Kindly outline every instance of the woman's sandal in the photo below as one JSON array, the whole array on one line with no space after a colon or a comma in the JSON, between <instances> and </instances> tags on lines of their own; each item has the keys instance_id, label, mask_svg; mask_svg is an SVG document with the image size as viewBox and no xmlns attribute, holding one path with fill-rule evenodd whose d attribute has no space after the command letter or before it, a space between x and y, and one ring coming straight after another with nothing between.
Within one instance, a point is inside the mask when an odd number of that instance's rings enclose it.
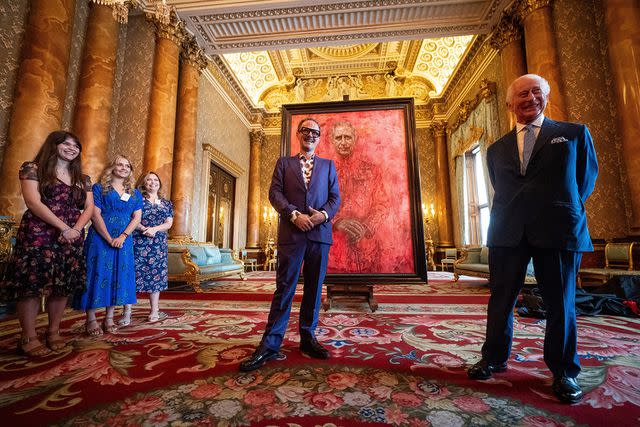
<instances>
[{"instance_id":1,"label":"woman's sandal","mask_svg":"<svg viewBox=\"0 0 640 427\"><path fill-rule=\"evenodd\" d=\"M17 343L17 350L19 354L28 356L29 357L44 357L50 355L51 351L47 347L41 343L34 347L26 350L23 346L33 341L38 341L38 336L33 336L35 337L20 338Z\"/></svg>"},{"instance_id":2,"label":"woman's sandal","mask_svg":"<svg viewBox=\"0 0 640 427\"><path fill-rule=\"evenodd\" d=\"M89 336L95 337L99 336L103 334L103 332L100 326L97 321L97 320L93 319L95 320L87 321L85 326L86 330L86 334Z\"/></svg>"},{"instance_id":3,"label":"woman's sandal","mask_svg":"<svg viewBox=\"0 0 640 427\"><path fill-rule=\"evenodd\" d=\"M60 335L58 330L56 331L47 331L46 336L46 343L49 348L50 349L55 352L64 349L66 346L66 342Z\"/></svg>"},{"instance_id":4,"label":"woman's sandal","mask_svg":"<svg viewBox=\"0 0 640 427\"><path fill-rule=\"evenodd\" d=\"M125 327L130 325L131 323L131 311L126 312L128 311L124 310L122 314L117 323L119 327Z\"/></svg>"},{"instance_id":5,"label":"woman's sandal","mask_svg":"<svg viewBox=\"0 0 640 427\"><path fill-rule=\"evenodd\" d=\"M113 321L113 318L105 318L103 322L103 328L104 332L109 333L114 333L117 331L117 327ZM108 320L110 320L109 324Z\"/></svg>"},{"instance_id":6,"label":"woman's sandal","mask_svg":"<svg viewBox=\"0 0 640 427\"><path fill-rule=\"evenodd\" d=\"M163 320L167 318L168 316L166 313L162 312L158 312L156 313L151 313L148 317L148 321L151 323L157 322Z\"/></svg>"}]
</instances>

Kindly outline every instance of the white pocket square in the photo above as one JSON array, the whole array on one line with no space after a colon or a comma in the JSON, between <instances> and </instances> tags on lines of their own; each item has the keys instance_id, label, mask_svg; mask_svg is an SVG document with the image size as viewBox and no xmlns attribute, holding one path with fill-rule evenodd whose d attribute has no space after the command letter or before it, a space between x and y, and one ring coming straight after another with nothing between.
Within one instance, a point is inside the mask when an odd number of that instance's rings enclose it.
<instances>
[{"instance_id":1,"label":"white pocket square","mask_svg":"<svg viewBox=\"0 0 640 427\"><path fill-rule=\"evenodd\" d=\"M553 144L561 143L569 141L568 140L568 139L562 136L558 137L556 137L551 140L550 143Z\"/></svg>"}]
</instances>

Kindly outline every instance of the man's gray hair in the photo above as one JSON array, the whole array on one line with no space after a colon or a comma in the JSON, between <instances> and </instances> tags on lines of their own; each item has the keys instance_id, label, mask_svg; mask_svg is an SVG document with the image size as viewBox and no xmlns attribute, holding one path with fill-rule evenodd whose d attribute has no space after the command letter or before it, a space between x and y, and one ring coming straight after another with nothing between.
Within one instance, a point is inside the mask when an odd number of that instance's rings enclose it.
<instances>
[{"instance_id":1,"label":"man's gray hair","mask_svg":"<svg viewBox=\"0 0 640 427\"><path fill-rule=\"evenodd\" d=\"M512 82L509 86L507 90L506 96L506 100L507 104L511 105L514 95L514 87L516 82L520 79L524 77L532 78L538 80L541 89L546 99L550 92L550 86L547 80L540 76L536 74L526 74L519 77Z\"/></svg>"}]
</instances>

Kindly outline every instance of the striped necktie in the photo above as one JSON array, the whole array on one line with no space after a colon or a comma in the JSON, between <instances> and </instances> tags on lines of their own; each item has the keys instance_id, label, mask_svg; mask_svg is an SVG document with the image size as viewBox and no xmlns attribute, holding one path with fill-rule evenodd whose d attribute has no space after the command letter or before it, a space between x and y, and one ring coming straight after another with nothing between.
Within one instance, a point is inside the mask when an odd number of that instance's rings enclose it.
<instances>
[{"instance_id":1,"label":"striped necktie","mask_svg":"<svg viewBox=\"0 0 640 427\"><path fill-rule=\"evenodd\" d=\"M523 156L523 160L521 164L521 175L525 175L526 171L535 143L536 138L534 130L534 125L530 124L524 127L524 133Z\"/></svg>"}]
</instances>

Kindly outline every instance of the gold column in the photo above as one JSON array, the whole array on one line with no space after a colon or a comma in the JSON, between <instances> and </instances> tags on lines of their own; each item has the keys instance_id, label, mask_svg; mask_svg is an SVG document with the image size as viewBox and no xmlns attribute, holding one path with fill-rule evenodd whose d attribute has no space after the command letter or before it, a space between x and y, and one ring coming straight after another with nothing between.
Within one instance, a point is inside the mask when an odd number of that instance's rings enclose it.
<instances>
[{"instance_id":1,"label":"gold column","mask_svg":"<svg viewBox=\"0 0 640 427\"><path fill-rule=\"evenodd\" d=\"M518 77L527 73L527 69L525 61L525 53L522 44L522 29L516 16L511 13L505 12L502 16L501 20L497 26L493 30L490 41L492 47L500 52L500 56L503 79L502 86L506 90L511 83ZM515 117L507 108L505 120L507 127L502 129L505 131L515 126ZM498 102L504 102L503 99Z\"/></svg>"},{"instance_id":2,"label":"gold column","mask_svg":"<svg viewBox=\"0 0 640 427\"><path fill-rule=\"evenodd\" d=\"M260 170L261 150L264 145L265 137L264 132L261 127L258 129L253 129L250 133L250 155L249 178L249 184L247 228L247 248L260 248L259 236L260 218Z\"/></svg>"},{"instance_id":3,"label":"gold column","mask_svg":"<svg viewBox=\"0 0 640 427\"><path fill-rule=\"evenodd\" d=\"M622 139L622 156L624 160L630 192L632 215L630 223L631 234L640 236L640 129L637 124L640 120L640 3L636 0L606 0L603 2L605 11L605 24L607 29L609 58L612 70L616 97L616 103Z\"/></svg>"},{"instance_id":4,"label":"gold column","mask_svg":"<svg viewBox=\"0 0 640 427\"><path fill-rule=\"evenodd\" d=\"M98 180L107 162L107 150L109 141L110 119L113 94L113 81L115 73L119 25L114 18L111 7L91 2L88 19L82 63L78 84L77 98L73 120L73 130L78 136L83 146L82 155L83 171L91 177L94 182Z\"/></svg>"},{"instance_id":5,"label":"gold column","mask_svg":"<svg viewBox=\"0 0 640 427\"><path fill-rule=\"evenodd\" d=\"M545 78L549 83L551 90L545 115L555 120L567 120L567 114L559 63L551 10L550 4L552 0L522 0L520 13L523 22L525 37L527 69L529 73L537 74Z\"/></svg>"},{"instance_id":6,"label":"gold column","mask_svg":"<svg viewBox=\"0 0 640 427\"><path fill-rule=\"evenodd\" d=\"M170 23L166 25L152 19L156 29L156 40L148 120L144 154L143 167L145 172L151 170L157 172L163 181L163 188L166 194L171 194L173 150L175 132L180 45L184 36L184 24L172 13Z\"/></svg>"},{"instance_id":7,"label":"gold column","mask_svg":"<svg viewBox=\"0 0 640 427\"><path fill-rule=\"evenodd\" d=\"M434 122L431 127L434 135L435 141L436 171L436 198L437 218L439 241L437 246L444 247L454 246L452 219L452 207L450 186L448 156L446 138L446 122Z\"/></svg>"},{"instance_id":8,"label":"gold column","mask_svg":"<svg viewBox=\"0 0 640 427\"><path fill-rule=\"evenodd\" d=\"M191 38L183 47L182 56L183 60L180 71L180 83L179 87L176 124L176 136L173 157L173 183L170 195L174 205L174 218L170 238L178 240L191 240L191 224L192 202L195 178L194 176L195 166L197 120L197 105L200 73L207 63L204 54L195 42L195 38Z\"/></svg>"},{"instance_id":9,"label":"gold column","mask_svg":"<svg viewBox=\"0 0 640 427\"><path fill-rule=\"evenodd\" d=\"M25 161L32 160L49 133L60 128L66 87L73 20L75 9L75 0L33 0L31 3L17 78L12 111L9 124L7 141L0 171L0 214L17 217L23 213L25 207L21 192L18 176L19 167Z\"/></svg>"}]
</instances>

